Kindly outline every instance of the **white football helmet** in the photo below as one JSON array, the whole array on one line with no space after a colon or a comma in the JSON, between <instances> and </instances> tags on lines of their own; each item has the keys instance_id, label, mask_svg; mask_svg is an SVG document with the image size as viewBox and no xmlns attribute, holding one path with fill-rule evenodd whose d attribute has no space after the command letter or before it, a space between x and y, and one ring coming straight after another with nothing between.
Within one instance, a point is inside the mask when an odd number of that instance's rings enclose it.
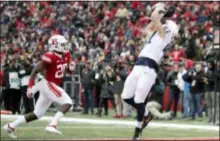
<instances>
[{"instance_id":1,"label":"white football helmet","mask_svg":"<svg viewBox=\"0 0 220 141\"><path fill-rule=\"evenodd\" d=\"M166 24L170 30L173 36L173 37L178 36L179 28L178 26L174 21L170 20L166 20Z\"/></svg>"},{"instance_id":2,"label":"white football helmet","mask_svg":"<svg viewBox=\"0 0 220 141\"><path fill-rule=\"evenodd\" d=\"M60 35L55 35L51 37L48 41L49 47L51 51L55 51L60 53L64 53L67 49L68 51L68 45L67 47L68 42L65 38L64 36Z\"/></svg>"}]
</instances>

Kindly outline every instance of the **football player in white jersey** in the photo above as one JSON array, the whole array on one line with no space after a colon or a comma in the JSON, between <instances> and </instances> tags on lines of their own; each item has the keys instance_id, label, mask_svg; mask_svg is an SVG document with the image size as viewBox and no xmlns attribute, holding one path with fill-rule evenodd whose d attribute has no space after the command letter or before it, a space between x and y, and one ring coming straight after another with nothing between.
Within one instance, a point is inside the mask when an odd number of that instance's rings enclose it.
<instances>
[{"instance_id":1,"label":"football player in white jersey","mask_svg":"<svg viewBox=\"0 0 220 141\"><path fill-rule=\"evenodd\" d=\"M174 12L168 8L162 3L158 3L153 6L151 15L150 17L151 21L148 26L144 32L146 33L152 33L151 37L150 37L142 50L139 55L139 57L132 71L127 78L125 82L124 87L122 94L122 99L127 103L133 106L137 111L137 122L134 135L132 140L138 140L140 137L143 128L146 123L145 119L149 116L148 111L146 107L145 108L146 103L146 99L151 89L155 82L157 75L158 68L160 61L164 54L164 50L171 42L174 37L178 35L179 28L176 23L168 19Z\"/></svg>"}]
</instances>

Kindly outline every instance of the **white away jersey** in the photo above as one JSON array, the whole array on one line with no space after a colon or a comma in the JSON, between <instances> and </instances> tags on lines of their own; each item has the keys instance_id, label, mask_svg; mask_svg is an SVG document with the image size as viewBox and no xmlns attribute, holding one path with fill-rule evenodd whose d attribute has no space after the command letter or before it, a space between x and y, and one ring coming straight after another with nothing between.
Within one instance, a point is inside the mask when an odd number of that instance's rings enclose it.
<instances>
[{"instance_id":1,"label":"white away jersey","mask_svg":"<svg viewBox=\"0 0 220 141\"><path fill-rule=\"evenodd\" d=\"M165 38L163 39L160 37L156 31L152 33L151 37L150 37L142 50L139 55L139 57L146 57L152 59L158 63L158 65L160 61L164 54L163 50L170 44L172 37L172 33L171 33L169 28L167 27L169 26L163 25L163 29L165 30Z\"/></svg>"}]
</instances>

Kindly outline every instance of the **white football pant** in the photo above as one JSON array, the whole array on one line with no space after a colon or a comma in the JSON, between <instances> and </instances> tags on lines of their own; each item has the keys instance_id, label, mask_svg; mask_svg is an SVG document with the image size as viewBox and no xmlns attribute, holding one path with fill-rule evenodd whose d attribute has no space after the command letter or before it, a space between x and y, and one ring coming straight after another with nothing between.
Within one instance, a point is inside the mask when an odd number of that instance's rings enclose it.
<instances>
[{"instance_id":1,"label":"white football pant","mask_svg":"<svg viewBox=\"0 0 220 141\"><path fill-rule=\"evenodd\" d=\"M36 85L32 87L32 92L35 93L38 91L40 92L40 95L35 106L35 110L34 111L35 115L39 118L43 116L49 107L52 103L53 102L54 102L61 105L66 104L71 104L72 106L72 101L71 99L65 91L60 87L54 83L52 82L50 82L44 79L43 78L40 82L36 83Z\"/></svg>"},{"instance_id":2,"label":"white football pant","mask_svg":"<svg viewBox=\"0 0 220 141\"><path fill-rule=\"evenodd\" d=\"M134 66L133 70L131 72L127 78L125 82L124 87L122 94L122 99L129 99L133 97L134 97L135 104L136 103L144 103L144 102L146 98L150 92L152 86L154 85L156 78L157 75L154 69L150 68L147 66Z\"/></svg>"}]
</instances>

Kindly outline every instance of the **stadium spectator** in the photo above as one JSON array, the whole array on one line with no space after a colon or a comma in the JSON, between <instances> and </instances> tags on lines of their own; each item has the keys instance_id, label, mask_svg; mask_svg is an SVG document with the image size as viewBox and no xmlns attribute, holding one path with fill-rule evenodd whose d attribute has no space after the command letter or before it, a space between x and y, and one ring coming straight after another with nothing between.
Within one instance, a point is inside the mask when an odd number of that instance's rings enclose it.
<instances>
[{"instance_id":1,"label":"stadium spectator","mask_svg":"<svg viewBox=\"0 0 220 141\"><path fill-rule=\"evenodd\" d=\"M4 91L3 87L4 77L4 73L0 68L0 107L2 105L3 99L3 89Z\"/></svg>"},{"instance_id":2,"label":"stadium spectator","mask_svg":"<svg viewBox=\"0 0 220 141\"><path fill-rule=\"evenodd\" d=\"M122 103L121 96L125 80L128 74L126 62L125 62L121 59L119 59L116 63L114 67L114 68L116 75L116 80L114 84L114 97L116 105L116 113L115 118L119 118L123 116L122 109Z\"/></svg>"},{"instance_id":3,"label":"stadium spectator","mask_svg":"<svg viewBox=\"0 0 220 141\"><path fill-rule=\"evenodd\" d=\"M27 93L27 89L30 75L32 70L32 68L31 64L30 59L27 58L20 63L22 64L20 69L19 70L19 77L21 81L21 89L23 101L24 109L24 114L26 114L33 111L34 109L34 104L33 99L29 99L26 94Z\"/></svg>"},{"instance_id":4,"label":"stadium spectator","mask_svg":"<svg viewBox=\"0 0 220 141\"><path fill-rule=\"evenodd\" d=\"M174 64L173 66L173 70L170 71L167 76L165 81L166 83L170 88L169 93L169 97L168 104L166 109L166 113L167 112L171 111L171 105L174 100L174 107L173 118L176 118L177 114L177 108L179 100L180 95L180 91L178 87L178 77L177 79L178 71L179 71L178 64Z\"/></svg>"},{"instance_id":5,"label":"stadium spectator","mask_svg":"<svg viewBox=\"0 0 220 141\"><path fill-rule=\"evenodd\" d=\"M210 61L212 62L208 62L207 67L207 69L205 73L206 73L205 90L206 94L205 92L205 98L207 107L208 117L208 121L209 123L213 123L214 117L213 108L214 110L214 103L215 97L214 99L215 89L215 84L214 86L215 80L215 74L216 68L215 70L216 65L215 65L214 61Z\"/></svg>"},{"instance_id":6,"label":"stadium spectator","mask_svg":"<svg viewBox=\"0 0 220 141\"><path fill-rule=\"evenodd\" d=\"M203 117L202 112L203 109L202 108L201 100L202 96L204 93L204 85L206 80L205 77L203 70L203 67L201 63L197 63L196 65L195 63L195 68L194 68L190 70L185 74L183 75L183 79L188 82L190 83L190 91L192 98L192 102L193 106L192 113L191 118L192 116L192 120L195 120L196 113L200 119Z\"/></svg>"},{"instance_id":7,"label":"stadium spectator","mask_svg":"<svg viewBox=\"0 0 220 141\"><path fill-rule=\"evenodd\" d=\"M180 90L180 94L181 104L181 111L183 115L184 111L184 81L182 77L186 72L185 67L185 66L184 62L180 62L179 65L179 71L177 75L177 81L179 82L177 82L179 90Z\"/></svg>"},{"instance_id":8,"label":"stadium spectator","mask_svg":"<svg viewBox=\"0 0 220 141\"><path fill-rule=\"evenodd\" d=\"M183 113L182 118L190 118L192 114L192 108L193 110L192 103L192 96L190 92L190 83L186 81L183 79L184 81L184 87L183 102ZM193 67L193 64L191 60L185 60L185 67L186 71L187 71ZM183 78L183 76L181 77Z\"/></svg>"},{"instance_id":9,"label":"stadium spectator","mask_svg":"<svg viewBox=\"0 0 220 141\"><path fill-rule=\"evenodd\" d=\"M88 61L87 62L85 65L85 67L82 71L82 79L81 81L83 89L82 91L83 91L85 99L84 111L83 114L88 114L90 109L91 114L94 114L94 103L93 88L95 81L94 71L92 69L92 63Z\"/></svg>"},{"instance_id":10,"label":"stadium spectator","mask_svg":"<svg viewBox=\"0 0 220 141\"><path fill-rule=\"evenodd\" d=\"M95 70L94 68L95 74L95 84L96 96L96 100L97 106L98 108L98 104L100 100L101 89L102 83L100 82L101 72L103 68L103 65L101 60L99 60L96 65ZM105 105L106 107L106 104Z\"/></svg>"},{"instance_id":11,"label":"stadium spectator","mask_svg":"<svg viewBox=\"0 0 220 141\"><path fill-rule=\"evenodd\" d=\"M174 49L171 53L172 61L176 63L180 62L182 57L183 57L183 52L180 48L178 44L175 44Z\"/></svg>"},{"instance_id":12,"label":"stadium spectator","mask_svg":"<svg viewBox=\"0 0 220 141\"><path fill-rule=\"evenodd\" d=\"M215 72L217 79L216 84L217 82L216 87L216 106L215 104L216 108L215 106L216 112L214 115L215 115L215 125L219 126L220 119L219 115L220 117L220 109L219 111L220 107L219 108L220 100L220 87L217 86L220 86L220 62L218 62L216 66L216 71ZM220 60L220 54L218 54L218 60Z\"/></svg>"},{"instance_id":13,"label":"stadium spectator","mask_svg":"<svg viewBox=\"0 0 220 141\"><path fill-rule=\"evenodd\" d=\"M113 69L114 68L111 68L108 64L104 69L102 73L100 78L100 82L102 83L101 89L100 100L98 112L98 116L101 117L102 115L102 107L104 102L110 100L111 103L115 111L116 106L115 108L114 93L114 84L116 77L115 79L115 75ZM105 115L108 115L108 108L103 109L105 110Z\"/></svg>"},{"instance_id":14,"label":"stadium spectator","mask_svg":"<svg viewBox=\"0 0 220 141\"><path fill-rule=\"evenodd\" d=\"M16 60L11 60L9 66L8 64L8 68L5 69L4 76L5 91L4 95L5 101L4 99L5 109L7 110L11 110L13 115L17 113L19 114L21 113L20 108L21 97L20 84L20 79L18 75L19 66L18 65L15 61Z\"/></svg>"}]
</instances>

